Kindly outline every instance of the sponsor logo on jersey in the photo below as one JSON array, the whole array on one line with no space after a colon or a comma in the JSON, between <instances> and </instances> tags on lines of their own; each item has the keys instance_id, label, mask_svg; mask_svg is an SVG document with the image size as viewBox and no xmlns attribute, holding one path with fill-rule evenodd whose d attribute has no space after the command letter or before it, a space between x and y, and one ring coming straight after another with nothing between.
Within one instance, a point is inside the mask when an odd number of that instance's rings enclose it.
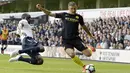
<instances>
[{"instance_id":1,"label":"sponsor logo on jersey","mask_svg":"<svg viewBox=\"0 0 130 73\"><path fill-rule=\"evenodd\" d=\"M79 16L76 16L76 19L79 19Z\"/></svg>"},{"instance_id":2,"label":"sponsor logo on jersey","mask_svg":"<svg viewBox=\"0 0 130 73\"><path fill-rule=\"evenodd\" d=\"M76 19L67 17L64 18L68 21L74 22L78 22L80 20Z\"/></svg>"}]
</instances>

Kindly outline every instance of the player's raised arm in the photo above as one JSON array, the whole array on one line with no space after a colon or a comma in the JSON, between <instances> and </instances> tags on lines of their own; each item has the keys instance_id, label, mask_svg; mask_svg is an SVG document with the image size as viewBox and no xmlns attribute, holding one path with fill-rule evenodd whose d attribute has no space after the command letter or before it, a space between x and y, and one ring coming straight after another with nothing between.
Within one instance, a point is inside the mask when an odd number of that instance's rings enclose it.
<instances>
[{"instance_id":1,"label":"player's raised arm","mask_svg":"<svg viewBox=\"0 0 130 73\"><path fill-rule=\"evenodd\" d=\"M56 17L56 14L54 13L50 13L52 12L48 10L43 7L39 4L37 4L36 7L37 8L42 11L46 14L53 17Z\"/></svg>"},{"instance_id":2,"label":"player's raised arm","mask_svg":"<svg viewBox=\"0 0 130 73\"><path fill-rule=\"evenodd\" d=\"M90 32L86 26L87 25L82 25L82 27L89 36L94 39L94 37Z\"/></svg>"},{"instance_id":3,"label":"player's raised arm","mask_svg":"<svg viewBox=\"0 0 130 73\"><path fill-rule=\"evenodd\" d=\"M79 22L82 27L89 36L94 39L94 37L90 32L84 23L83 18L81 15L80 20Z\"/></svg>"}]
</instances>

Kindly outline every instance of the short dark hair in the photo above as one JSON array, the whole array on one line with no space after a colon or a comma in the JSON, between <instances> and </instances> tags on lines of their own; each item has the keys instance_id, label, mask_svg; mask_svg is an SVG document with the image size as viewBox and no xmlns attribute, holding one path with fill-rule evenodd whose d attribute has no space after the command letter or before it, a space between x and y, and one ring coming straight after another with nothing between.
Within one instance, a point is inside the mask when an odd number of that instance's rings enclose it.
<instances>
[{"instance_id":1,"label":"short dark hair","mask_svg":"<svg viewBox=\"0 0 130 73\"><path fill-rule=\"evenodd\" d=\"M26 13L25 13L23 14L22 15L22 19L30 19L31 18L30 14Z\"/></svg>"},{"instance_id":2,"label":"short dark hair","mask_svg":"<svg viewBox=\"0 0 130 73\"><path fill-rule=\"evenodd\" d=\"M78 5L73 1L72 1L68 3L68 6L73 6Z\"/></svg>"}]
</instances>

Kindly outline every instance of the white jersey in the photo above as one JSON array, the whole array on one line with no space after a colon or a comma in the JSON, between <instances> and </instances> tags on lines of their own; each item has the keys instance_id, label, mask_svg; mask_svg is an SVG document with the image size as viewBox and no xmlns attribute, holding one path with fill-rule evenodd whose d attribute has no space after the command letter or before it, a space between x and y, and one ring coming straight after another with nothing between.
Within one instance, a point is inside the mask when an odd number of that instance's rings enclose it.
<instances>
[{"instance_id":1,"label":"white jersey","mask_svg":"<svg viewBox=\"0 0 130 73\"><path fill-rule=\"evenodd\" d=\"M33 38L33 34L32 27L31 27L26 19L23 19L19 21L17 28L17 34L21 35L20 36L21 42L23 41L24 37L28 36Z\"/></svg>"}]
</instances>

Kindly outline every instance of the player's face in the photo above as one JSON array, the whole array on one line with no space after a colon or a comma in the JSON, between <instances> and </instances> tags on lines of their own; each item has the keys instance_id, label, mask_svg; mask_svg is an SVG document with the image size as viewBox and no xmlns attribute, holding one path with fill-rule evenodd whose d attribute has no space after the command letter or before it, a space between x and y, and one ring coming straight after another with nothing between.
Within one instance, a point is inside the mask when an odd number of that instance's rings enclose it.
<instances>
[{"instance_id":1,"label":"player's face","mask_svg":"<svg viewBox=\"0 0 130 73\"><path fill-rule=\"evenodd\" d=\"M28 23L30 24L31 22L31 18L27 19Z\"/></svg>"},{"instance_id":2,"label":"player's face","mask_svg":"<svg viewBox=\"0 0 130 73\"><path fill-rule=\"evenodd\" d=\"M75 6L69 6L68 8L70 13L75 14L77 9L77 8L76 4Z\"/></svg>"}]
</instances>

